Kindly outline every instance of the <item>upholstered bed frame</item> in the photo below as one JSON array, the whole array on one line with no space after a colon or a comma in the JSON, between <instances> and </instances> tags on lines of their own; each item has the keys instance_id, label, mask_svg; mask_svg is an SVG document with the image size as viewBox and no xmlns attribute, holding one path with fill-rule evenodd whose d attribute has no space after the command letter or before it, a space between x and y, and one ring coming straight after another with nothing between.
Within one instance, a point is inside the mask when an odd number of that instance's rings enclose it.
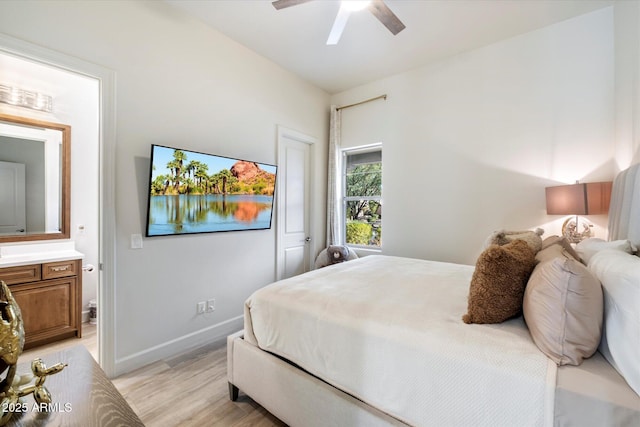
<instances>
[{"instance_id":1,"label":"upholstered bed frame","mask_svg":"<svg viewBox=\"0 0 640 427\"><path fill-rule=\"evenodd\" d=\"M246 342L243 338L243 331L227 337L227 353L229 392L231 400L236 400L240 389L289 426L321 427L342 425L359 426L405 426L407 425L339 390L293 365Z\"/></svg>"},{"instance_id":2,"label":"upholstered bed frame","mask_svg":"<svg viewBox=\"0 0 640 427\"><path fill-rule=\"evenodd\" d=\"M614 182L610 209L609 214L609 240L629 239L636 247L640 247L640 164L636 164L625 170L619 173Z\"/></svg>"},{"instance_id":3,"label":"upholstered bed frame","mask_svg":"<svg viewBox=\"0 0 640 427\"><path fill-rule=\"evenodd\" d=\"M240 389L285 423L292 426L401 426L405 424L373 407L341 391L290 363L247 342L241 331L228 337L227 344L229 393L231 400L236 400ZM579 369L573 371L570 366L558 370L558 380L556 394L556 406L560 398L563 404L581 408L578 414L556 414L555 424L568 425L578 425L585 421L591 425L602 417L602 411L617 410L625 420L640 420L640 399L598 352ZM609 226L609 240L628 239L640 247L640 165L636 165L619 174L614 183Z\"/></svg>"}]
</instances>

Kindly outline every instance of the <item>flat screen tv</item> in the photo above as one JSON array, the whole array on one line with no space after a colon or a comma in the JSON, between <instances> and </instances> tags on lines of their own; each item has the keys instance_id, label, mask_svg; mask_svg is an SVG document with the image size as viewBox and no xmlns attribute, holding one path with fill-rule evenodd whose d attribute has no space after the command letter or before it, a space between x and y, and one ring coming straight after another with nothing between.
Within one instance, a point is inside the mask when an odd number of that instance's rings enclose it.
<instances>
[{"instance_id":1,"label":"flat screen tv","mask_svg":"<svg viewBox=\"0 0 640 427\"><path fill-rule=\"evenodd\" d=\"M277 166L153 144L151 148L151 158L146 233L146 237L232 231L269 229L272 222Z\"/></svg>"}]
</instances>

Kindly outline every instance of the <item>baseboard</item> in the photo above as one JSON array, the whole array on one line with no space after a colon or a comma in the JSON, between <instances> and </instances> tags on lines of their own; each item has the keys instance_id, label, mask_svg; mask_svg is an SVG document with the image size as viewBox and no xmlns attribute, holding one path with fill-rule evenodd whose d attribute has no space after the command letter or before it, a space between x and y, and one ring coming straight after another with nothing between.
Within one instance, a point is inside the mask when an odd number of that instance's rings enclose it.
<instances>
[{"instance_id":1,"label":"baseboard","mask_svg":"<svg viewBox=\"0 0 640 427\"><path fill-rule=\"evenodd\" d=\"M216 341L226 339L227 336L243 328L243 316L239 316L231 319L167 342L119 359L115 360L115 377L152 363Z\"/></svg>"}]
</instances>

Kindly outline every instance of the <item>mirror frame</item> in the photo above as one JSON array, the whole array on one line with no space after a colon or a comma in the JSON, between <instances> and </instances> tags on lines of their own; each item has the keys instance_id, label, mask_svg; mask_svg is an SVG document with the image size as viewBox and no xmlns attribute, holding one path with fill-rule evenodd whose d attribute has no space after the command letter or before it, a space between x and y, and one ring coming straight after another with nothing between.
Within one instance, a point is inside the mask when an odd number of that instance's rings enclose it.
<instances>
[{"instance_id":1,"label":"mirror frame","mask_svg":"<svg viewBox=\"0 0 640 427\"><path fill-rule=\"evenodd\" d=\"M70 237L70 209L71 187L71 151L70 147L71 141L71 127L64 124L49 122L31 118L16 116L0 113L0 122L5 122L34 127L51 129L61 131L62 137L61 156L61 212L60 225L61 229L59 233L39 233L20 235L4 235L0 236L0 243L13 242L20 242L42 240L67 239Z\"/></svg>"}]
</instances>

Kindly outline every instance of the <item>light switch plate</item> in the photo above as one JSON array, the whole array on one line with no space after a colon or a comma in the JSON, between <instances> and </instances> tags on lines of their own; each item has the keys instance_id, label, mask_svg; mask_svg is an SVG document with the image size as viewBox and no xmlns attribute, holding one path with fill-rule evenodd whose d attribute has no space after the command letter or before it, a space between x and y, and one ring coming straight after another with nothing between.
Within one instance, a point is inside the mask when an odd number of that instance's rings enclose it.
<instances>
[{"instance_id":1,"label":"light switch plate","mask_svg":"<svg viewBox=\"0 0 640 427\"><path fill-rule=\"evenodd\" d=\"M132 234L131 237L131 249L139 249L143 248L143 242L141 234Z\"/></svg>"}]
</instances>

